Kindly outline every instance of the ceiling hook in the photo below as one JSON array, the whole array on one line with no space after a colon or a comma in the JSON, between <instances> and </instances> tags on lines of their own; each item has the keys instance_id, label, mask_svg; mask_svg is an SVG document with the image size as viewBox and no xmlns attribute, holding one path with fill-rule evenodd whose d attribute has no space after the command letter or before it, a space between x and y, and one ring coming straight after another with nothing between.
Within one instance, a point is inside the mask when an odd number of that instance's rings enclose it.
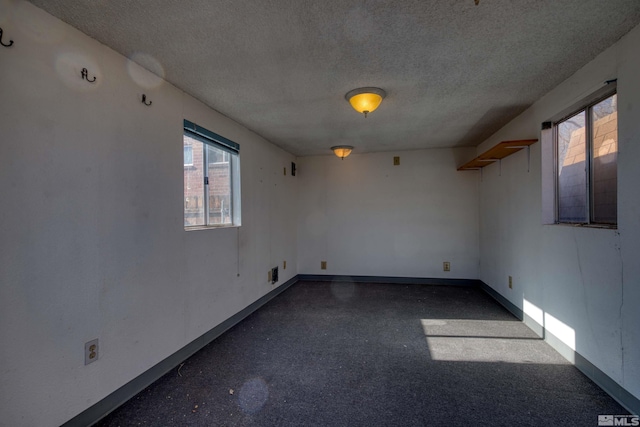
<instances>
[{"instance_id":1,"label":"ceiling hook","mask_svg":"<svg viewBox=\"0 0 640 427\"><path fill-rule=\"evenodd\" d=\"M146 106L150 106L152 103L152 101L146 102L147 99L146 94L142 94L142 103L146 105Z\"/></svg>"}]
</instances>

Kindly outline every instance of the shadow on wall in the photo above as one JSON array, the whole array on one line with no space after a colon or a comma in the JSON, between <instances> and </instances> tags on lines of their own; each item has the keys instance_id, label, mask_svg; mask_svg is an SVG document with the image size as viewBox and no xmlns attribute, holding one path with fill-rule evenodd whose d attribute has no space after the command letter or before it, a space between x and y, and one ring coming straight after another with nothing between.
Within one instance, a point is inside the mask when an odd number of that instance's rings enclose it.
<instances>
[{"instance_id":1,"label":"shadow on wall","mask_svg":"<svg viewBox=\"0 0 640 427\"><path fill-rule=\"evenodd\" d=\"M460 140L457 146L476 146L488 138L528 108L530 104L524 105L515 105L500 107L495 107L488 110ZM471 159L465 159L461 164Z\"/></svg>"}]
</instances>

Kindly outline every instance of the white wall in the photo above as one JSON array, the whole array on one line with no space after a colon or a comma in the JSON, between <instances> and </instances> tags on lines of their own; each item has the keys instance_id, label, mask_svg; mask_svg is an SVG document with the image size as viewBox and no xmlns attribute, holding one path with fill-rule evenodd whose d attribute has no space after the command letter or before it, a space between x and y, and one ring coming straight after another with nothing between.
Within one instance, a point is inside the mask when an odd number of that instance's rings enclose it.
<instances>
[{"instance_id":1,"label":"white wall","mask_svg":"<svg viewBox=\"0 0 640 427\"><path fill-rule=\"evenodd\" d=\"M626 36L541 99L530 108L478 147L479 153L503 140L539 138L541 124L602 86L606 80L618 78L619 119L618 230L584 228L561 225L542 225L541 213L542 201L541 142L532 145L531 172L527 173L526 152L520 152L502 161L502 177L497 164L486 167L480 193L481 225L480 229L481 279L526 312L530 326L538 328L534 321L547 327L547 340L570 358L573 349L636 396L640 398L640 309L640 262L640 198L638 194L640 151L640 82L637 78L640 74L640 26ZM508 274L514 277L514 289L508 289Z\"/></svg>"},{"instance_id":2,"label":"white wall","mask_svg":"<svg viewBox=\"0 0 640 427\"><path fill-rule=\"evenodd\" d=\"M0 25L15 46L0 49L0 353L0 426L60 425L273 289L266 281L267 269L280 264L280 284L298 273L459 278L480 278L540 322L632 393L640 398L640 339L638 335L640 291L640 199L636 188L640 178L640 128L639 27L481 145L480 152L503 140L539 137L540 123L595 90L607 79L618 77L620 136L619 179L619 227L617 231L541 225L541 143L532 146L531 169L528 173L525 150L503 160L501 177L497 165L487 166L481 183L478 172L456 172L456 166L474 155L473 150L451 149L353 155L343 161L331 155L298 159L298 177L283 176L284 169L294 158L102 45L25 2L1 0ZM184 117L241 144L243 227L185 232L182 225L182 121ZM83 343L100 338L100 360L88 366L83 366ZM79 78L83 66L99 78L93 86ZM138 100L144 91L154 104L145 108ZM442 261L452 262L452 272L442 273ZM507 275L514 276L514 290L507 288ZM401 156L401 166L392 166L393 155ZM328 261L328 270L320 270L320 260Z\"/></svg>"},{"instance_id":3,"label":"white wall","mask_svg":"<svg viewBox=\"0 0 640 427\"><path fill-rule=\"evenodd\" d=\"M273 289L267 282L267 270L280 265L280 285L297 274L295 210L298 180L282 171L294 158L104 46L25 2L0 1L0 25L4 31L3 40L14 39L12 48L0 48L0 201L0 426L56 426L62 424ZM182 118L186 118L241 144L242 227L186 232L183 228ZM84 367L84 343L95 338L100 339L100 359ZM83 66L98 79L93 85L79 78ZM154 103L149 108L139 102L142 92Z\"/></svg>"},{"instance_id":4,"label":"white wall","mask_svg":"<svg viewBox=\"0 0 640 427\"><path fill-rule=\"evenodd\" d=\"M477 278L479 260L478 223L479 219L476 172L456 172L456 165L473 151L468 149L432 149L389 153L353 154L344 160L332 155L300 158L298 172L300 180L298 232L298 262L300 272L310 274L358 275L444 278ZM442 261L451 261L451 272L443 272ZM393 156L400 156L400 166L393 166ZM327 270L320 270L322 260L327 261Z\"/></svg>"}]
</instances>

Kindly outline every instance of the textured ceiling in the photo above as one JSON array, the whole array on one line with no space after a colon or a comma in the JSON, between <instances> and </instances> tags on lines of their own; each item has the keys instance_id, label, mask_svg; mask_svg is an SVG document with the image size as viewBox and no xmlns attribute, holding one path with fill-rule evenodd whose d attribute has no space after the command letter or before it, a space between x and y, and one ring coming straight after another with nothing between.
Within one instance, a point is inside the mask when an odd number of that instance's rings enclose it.
<instances>
[{"instance_id":1,"label":"textured ceiling","mask_svg":"<svg viewBox=\"0 0 640 427\"><path fill-rule=\"evenodd\" d=\"M435 147L475 146L640 23L640 0L481 0L477 7L473 0L231 0L31 0L36 5L160 75L208 105L296 155L327 154L330 146L340 144L354 145L357 152L383 151ZM384 88L388 94L379 109L365 118L351 109L343 94L362 85Z\"/></svg>"}]
</instances>

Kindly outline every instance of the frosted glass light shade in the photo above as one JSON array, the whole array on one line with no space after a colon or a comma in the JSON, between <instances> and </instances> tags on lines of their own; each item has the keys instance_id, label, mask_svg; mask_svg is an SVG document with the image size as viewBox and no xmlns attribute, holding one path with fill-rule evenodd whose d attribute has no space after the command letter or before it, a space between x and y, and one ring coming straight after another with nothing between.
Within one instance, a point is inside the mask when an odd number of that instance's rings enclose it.
<instances>
[{"instance_id":1,"label":"frosted glass light shade","mask_svg":"<svg viewBox=\"0 0 640 427\"><path fill-rule=\"evenodd\" d=\"M379 88L369 87L361 88L355 89L347 93L345 97L354 109L360 113L363 113L366 117L368 113L375 111L379 106L386 95L385 91Z\"/></svg>"},{"instance_id":2,"label":"frosted glass light shade","mask_svg":"<svg viewBox=\"0 0 640 427\"><path fill-rule=\"evenodd\" d=\"M352 152L353 148L354 147L350 146L343 145L341 146L337 146L331 147L331 151L332 149L336 155L342 159L343 159L348 156Z\"/></svg>"}]
</instances>

